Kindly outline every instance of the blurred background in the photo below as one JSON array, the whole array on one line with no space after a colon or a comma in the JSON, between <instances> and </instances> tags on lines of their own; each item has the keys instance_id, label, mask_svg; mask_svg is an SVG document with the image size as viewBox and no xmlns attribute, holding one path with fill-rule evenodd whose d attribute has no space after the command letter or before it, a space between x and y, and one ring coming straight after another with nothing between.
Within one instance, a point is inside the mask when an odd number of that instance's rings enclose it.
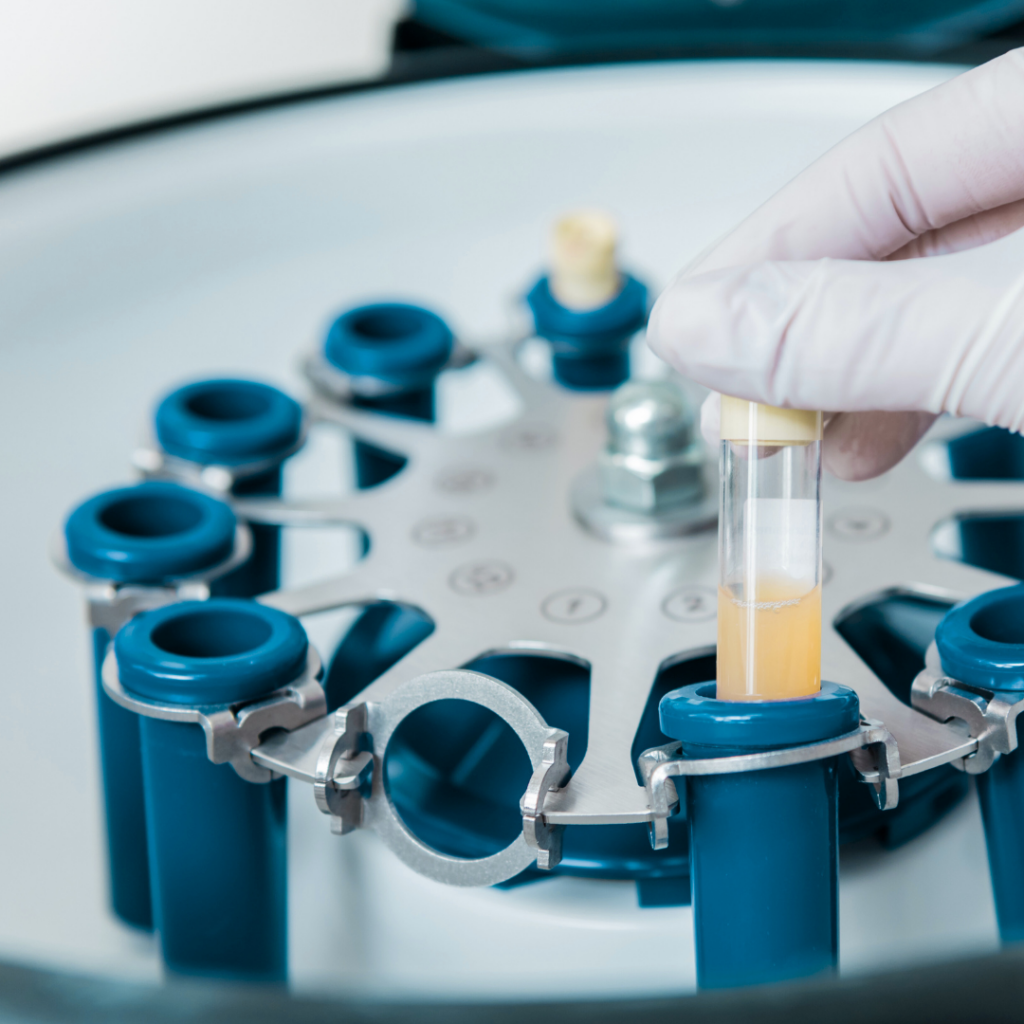
<instances>
[{"instance_id":1,"label":"blurred background","mask_svg":"<svg viewBox=\"0 0 1024 1024\"><path fill-rule=\"evenodd\" d=\"M167 118L229 104L249 104L287 93L315 91L376 81L403 81L485 71L592 61L756 56L908 59L975 64L1024 42L1024 0L905 0L893 5L874 0L636 0L304 0L147 0L3 0L0 4L0 158L145 121Z\"/></svg>"}]
</instances>

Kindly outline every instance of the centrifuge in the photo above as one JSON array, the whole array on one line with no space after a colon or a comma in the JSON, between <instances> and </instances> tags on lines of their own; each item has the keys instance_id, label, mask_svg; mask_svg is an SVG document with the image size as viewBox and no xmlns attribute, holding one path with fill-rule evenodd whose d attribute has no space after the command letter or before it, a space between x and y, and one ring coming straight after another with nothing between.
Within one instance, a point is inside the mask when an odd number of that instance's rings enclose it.
<instances>
[{"instance_id":1,"label":"centrifuge","mask_svg":"<svg viewBox=\"0 0 1024 1024\"><path fill-rule=\"evenodd\" d=\"M715 679L719 459L697 428L701 389L673 375L643 345L648 305L676 271L820 154L876 114L957 74L958 66L868 62L670 61L495 74L314 97L138 133L8 169L0 179L3 432L7 440L5 651L8 671L0 953L23 964L149 982L171 972L234 977L263 972L296 994L410 1001L510 1001L684 995L697 986L686 789L709 784L680 760L661 699ZM831 736L796 739L729 770L767 776L801 760L793 745L821 740L838 798L838 922L831 954L846 977L997 950L1000 938L975 776L1016 747L1014 717L985 686L938 664L934 632L951 608L1021 577L1021 439L974 423L943 420L904 462L870 483L822 482L821 678L856 695ZM599 252L595 269L551 229L571 214ZM1024 239L1013 235L971 256L993 270L1024 257ZM203 907L235 907L223 932L190 933ZM248 942L264 957L239 967L223 949Z\"/></svg>"}]
</instances>

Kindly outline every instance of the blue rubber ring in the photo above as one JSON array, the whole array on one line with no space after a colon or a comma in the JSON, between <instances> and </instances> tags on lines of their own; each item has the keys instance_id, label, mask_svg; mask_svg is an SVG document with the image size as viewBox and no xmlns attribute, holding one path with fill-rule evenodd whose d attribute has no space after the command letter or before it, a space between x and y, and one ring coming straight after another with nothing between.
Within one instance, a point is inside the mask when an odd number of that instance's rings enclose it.
<instances>
[{"instance_id":1,"label":"blue rubber ring","mask_svg":"<svg viewBox=\"0 0 1024 1024\"><path fill-rule=\"evenodd\" d=\"M228 559L233 549L237 519L227 503L177 484L168 482L148 482L107 491L88 499L71 512L64 526L68 557L74 567L89 575L122 583L157 584L203 572Z\"/></svg>"},{"instance_id":2,"label":"blue rubber ring","mask_svg":"<svg viewBox=\"0 0 1024 1024\"><path fill-rule=\"evenodd\" d=\"M1024 585L1019 584L990 591L955 607L947 613L936 628L935 638L944 673L971 685L993 690L1024 691Z\"/></svg>"},{"instance_id":3,"label":"blue rubber ring","mask_svg":"<svg viewBox=\"0 0 1024 1024\"><path fill-rule=\"evenodd\" d=\"M332 366L350 375L371 377L399 385L415 385L435 376L450 358L453 345L453 333L443 319L426 308L404 303L376 303L353 308L339 316L329 328L323 354Z\"/></svg>"},{"instance_id":4,"label":"blue rubber ring","mask_svg":"<svg viewBox=\"0 0 1024 1024\"><path fill-rule=\"evenodd\" d=\"M302 412L300 405L278 389L258 382L234 379L213 379L190 384L173 391L160 402L155 414L155 429L158 442L168 454L197 463L230 465L283 457L298 441L301 434Z\"/></svg>"},{"instance_id":5,"label":"blue rubber ring","mask_svg":"<svg viewBox=\"0 0 1024 1024\"><path fill-rule=\"evenodd\" d=\"M616 297L607 304L594 310L580 311L570 309L560 304L551 293L548 278L544 276L538 280L525 298L533 314L538 335L567 348L591 352L603 348L620 346L625 339L643 326L647 315L647 288L631 275L623 275L623 287Z\"/></svg>"},{"instance_id":6,"label":"blue rubber ring","mask_svg":"<svg viewBox=\"0 0 1024 1024\"><path fill-rule=\"evenodd\" d=\"M299 620L283 612L245 599L215 598L205 601L182 602L136 616L118 632L113 643L121 684L127 691L145 699L196 706L219 704L259 698L297 679L304 666L309 642Z\"/></svg>"},{"instance_id":7,"label":"blue rubber ring","mask_svg":"<svg viewBox=\"0 0 1024 1024\"><path fill-rule=\"evenodd\" d=\"M772 701L725 701L715 699L716 683L695 683L670 692L662 700L659 707L661 729L664 734L683 743L737 749L761 750L816 742L851 732L859 726L859 703L856 693L847 687L824 681L819 692L809 697Z\"/></svg>"}]
</instances>

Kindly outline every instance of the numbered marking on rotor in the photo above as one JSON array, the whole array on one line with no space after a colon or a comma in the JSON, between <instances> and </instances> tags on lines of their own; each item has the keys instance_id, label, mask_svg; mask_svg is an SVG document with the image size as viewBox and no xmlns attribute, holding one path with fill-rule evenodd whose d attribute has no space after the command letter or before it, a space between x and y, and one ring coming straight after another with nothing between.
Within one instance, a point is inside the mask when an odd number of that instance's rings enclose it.
<instances>
[{"instance_id":1,"label":"numbered marking on rotor","mask_svg":"<svg viewBox=\"0 0 1024 1024\"><path fill-rule=\"evenodd\" d=\"M500 561L484 561L465 564L455 570L449 578L449 585L458 593L473 596L483 596L497 593L507 588L514 581L514 573L511 567Z\"/></svg>"},{"instance_id":2,"label":"numbered marking on rotor","mask_svg":"<svg viewBox=\"0 0 1024 1024\"><path fill-rule=\"evenodd\" d=\"M662 603L661 610L669 618L675 621L689 623L708 621L715 618L717 613L717 594L708 587L692 586L678 589L669 594Z\"/></svg>"},{"instance_id":3,"label":"numbered marking on rotor","mask_svg":"<svg viewBox=\"0 0 1024 1024\"><path fill-rule=\"evenodd\" d=\"M476 529L474 522L466 517L457 516L428 517L415 525L412 531L412 540L423 547L437 547L466 542L474 536Z\"/></svg>"},{"instance_id":4,"label":"numbered marking on rotor","mask_svg":"<svg viewBox=\"0 0 1024 1024\"><path fill-rule=\"evenodd\" d=\"M442 470L435 478L435 485L439 491L449 494L475 494L489 490L496 482L494 474L487 469L476 466L460 466Z\"/></svg>"},{"instance_id":5,"label":"numbered marking on rotor","mask_svg":"<svg viewBox=\"0 0 1024 1024\"><path fill-rule=\"evenodd\" d=\"M872 508L863 507L840 510L828 519L828 525L831 533L839 539L851 541L868 541L876 539L884 535L890 527L890 521L884 513Z\"/></svg>"},{"instance_id":6,"label":"numbered marking on rotor","mask_svg":"<svg viewBox=\"0 0 1024 1024\"><path fill-rule=\"evenodd\" d=\"M578 624L592 621L602 615L607 606L606 598L598 591L587 588L570 588L549 595L541 605L542 614L551 621L566 624Z\"/></svg>"},{"instance_id":7,"label":"numbered marking on rotor","mask_svg":"<svg viewBox=\"0 0 1024 1024\"><path fill-rule=\"evenodd\" d=\"M557 443L558 437L556 431L550 425L541 423L521 424L510 429L504 436L502 440L503 447L511 450L525 452L542 452L552 447Z\"/></svg>"}]
</instances>

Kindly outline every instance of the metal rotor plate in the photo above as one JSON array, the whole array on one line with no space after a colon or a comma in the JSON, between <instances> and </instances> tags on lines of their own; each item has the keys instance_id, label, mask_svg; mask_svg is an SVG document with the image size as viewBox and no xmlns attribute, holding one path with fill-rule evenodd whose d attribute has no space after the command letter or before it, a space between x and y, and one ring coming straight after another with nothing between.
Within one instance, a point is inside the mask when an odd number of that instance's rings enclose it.
<instances>
[{"instance_id":1,"label":"metal rotor plate","mask_svg":"<svg viewBox=\"0 0 1024 1024\"><path fill-rule=\"evenodd\" d=\"M483 351L515 388L523 406L517 420L467 437L443 435L429 425L377 415L316 398L308 406L312 420L336 424L357 438L408 457L405 469L379 487L315 504L249 499L241 510L247 515L281 523L335 522L356 525L370 538L369 554L348 574L261 599L296 615L384 599L420 607L434 620L435 630L426 640L364 690L356 700L379 704L416 675L463 666L491 650L518 650L572 657L590 666L590 715L587 754L567 787L549 799L544 817L550 824L613 824L651 820L645 789L637 783L631 748L655 678L662 667L705 652L716 640L717 543L713 526L682 536L612 543L583 528L573 511L573 484L593 464L604 438L605 396L573 393L523 372L512 345L499 345ZM990 508L1019 507L1018 487L935 479L915 455L877 481L861 486L827 480L825 557L831 571L824 592L823 677L855 687L865 716L882 721L896 738L905 776L969 755L975 741L901 703L848 646L831 625L850 605L891 589L957 600L990 588L1003 578L934 555L929 540L934 528L968 503ZM935 434L966 428L961 424L941 424Z\"/></svg>"}]
</instances>

